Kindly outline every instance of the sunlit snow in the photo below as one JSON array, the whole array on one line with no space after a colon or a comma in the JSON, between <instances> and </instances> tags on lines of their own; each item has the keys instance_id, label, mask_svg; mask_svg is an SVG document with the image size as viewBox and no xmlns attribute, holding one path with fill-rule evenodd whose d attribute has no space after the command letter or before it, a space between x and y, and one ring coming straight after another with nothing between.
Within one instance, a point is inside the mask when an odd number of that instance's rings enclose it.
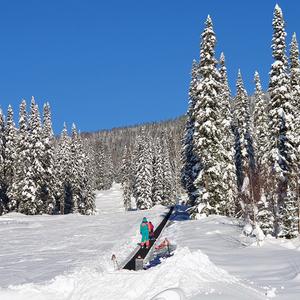
<instances>
[{"instance_id":1,"label":"sunlit snow","mask_svg":"<svg viewBox=\"0 0 300 300\"><path fill-rule=\"evenodd\" d=\"M162 238L166 237L178 247L172 257L162 260L160 264L147 270L141 271L114 270L110 255L115 254L120 265L139 242L139 223L144 215L157 225L166 209L159 205L148 211L124 211L121 194L120 186L115 184L111 190L98 192L97 201L98 214L94 216L71 215L59 216L26 216L19 214L10 214L0 217L0 236L1 240L0 257L0 300L66 300L101 299L105 300L172 299L266 299L274 297L278 299L298 299L300 294L300 240L286 241L282 239L278 240L269 237L258 247L255 239L242 235L242 226L235 220L218 216L203 217L198 220L188 220L183 208L179 207L178 214L163 233Z\"/></svg>"}]
</instances>

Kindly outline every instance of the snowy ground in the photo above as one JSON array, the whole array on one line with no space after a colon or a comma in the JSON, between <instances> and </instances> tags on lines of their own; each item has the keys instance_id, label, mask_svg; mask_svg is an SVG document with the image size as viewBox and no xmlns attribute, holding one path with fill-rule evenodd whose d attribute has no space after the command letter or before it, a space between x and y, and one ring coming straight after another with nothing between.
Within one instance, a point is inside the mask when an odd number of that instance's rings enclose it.
<instances>
[{"instance_id":1,"label":"snowy ground","mask_svg":"<svg viewBox=\"0 0 300 300\"><path fill-rule=\"evenodd\" d=\"M98 192L97 197L98 216L69 215L65 216L26 216L18 214L11 214L0 217L0 300L7 300L51 300L99 300L178 299L299 299L300 295L300 241L285 242L267 239L261 247L252 244L252 240L241 235L241 229L235 221L224 217L215 216L193 221L187 220L185 213L180 213L162 235L178 245L174 255L158 265L145 271L114 271L110 258L113 252L121 263L136 246L139 239L139 224L144 214L157 224L166 210L161 205L146 212L124 212L119 185L115 185L110 191Z\"/></svg>"}]
</instances>

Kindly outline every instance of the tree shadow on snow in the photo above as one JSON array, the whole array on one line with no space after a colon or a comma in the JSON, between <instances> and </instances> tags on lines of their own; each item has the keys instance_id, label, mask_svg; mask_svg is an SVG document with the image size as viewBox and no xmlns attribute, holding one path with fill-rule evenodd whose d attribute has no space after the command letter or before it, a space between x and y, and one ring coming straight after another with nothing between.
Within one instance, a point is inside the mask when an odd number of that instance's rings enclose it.
<instances>
[{"instance_id":1,"label":"tree shadow on snow","mask_svg":"<svg viewBox=\"0 0 300 300\"><path fill-rule=\"evenodd\" d=\"M175 221L185 221L190 220L190 216L186 209L190 208L186 205L183 205L177 204L175 207L173 214L171 215L169 221L170 219L171 223Z\"/></svg>"},{"instance_id":2,"label":"tree shadow on snow","mask_svg":"<svg viewBox=\"0 0 300 300\"><path fill-rule=\"evenodd\" d=\"M165 248L154 252L153 254L153 258L144 266L144 270L154 267L160 264L166 259L174 255L174 252L176 248L176 245L169 245L168 249L166 246Z\"/></svg>"}]
</instances>

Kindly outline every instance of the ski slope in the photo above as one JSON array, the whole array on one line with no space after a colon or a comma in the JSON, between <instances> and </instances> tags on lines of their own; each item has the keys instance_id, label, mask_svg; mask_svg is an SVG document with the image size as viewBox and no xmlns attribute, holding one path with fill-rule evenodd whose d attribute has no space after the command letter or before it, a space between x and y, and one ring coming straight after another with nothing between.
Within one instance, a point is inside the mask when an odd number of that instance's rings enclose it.
<instances>
[{"instance_id":1,"label":"ski slope","mask_svg":"<svg viewBox=\"0 0 300 300\"><path fill-rule=\"evenodd\" d=\"M260 248L254 241L241 235L242 228L235 221L225 217L215 216L192 221L187 219L187 215L180 211L163 233L162 238L166 237L177 246L175 254L158 265L145 271L138 272L125 270L115 271L111 261L111 255L115 253L120 264L139 243L139 224L143 216L148 216L156 225L161 221L162 213L168 210L159 205L148 211L136 211L124 212L120 186L115 184L111 190L98 192L96 201L98 214L94 216L68 215L62 216L26 216L19 214L10 214L0 217L0 300L97 300L121 300L208 299L300 299L300 240L285 241L268 238Z\"/></svg>"}]
</instances>

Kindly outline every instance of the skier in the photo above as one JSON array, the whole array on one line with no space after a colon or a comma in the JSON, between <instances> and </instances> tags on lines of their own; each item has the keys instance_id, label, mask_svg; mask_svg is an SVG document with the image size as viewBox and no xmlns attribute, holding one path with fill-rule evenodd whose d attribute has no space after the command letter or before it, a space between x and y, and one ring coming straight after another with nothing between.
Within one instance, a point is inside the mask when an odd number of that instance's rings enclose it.
<instances>
[{"instance_id":1,"label":"skier","mask_svg":"<svg viewBox=\"0 0 300 300\"><path fill-rule=\"evenodd\" d=\"M149 234L149 238L152 239L154 238L154 226L150 220L148 223Z\"/></svg>"},{"instance_id":2,"label":"skier","mask_svg":"<svg viewBox=\"0 0 300 300\"><path fill-rule=\"evenodd\" d=\"M140 234L142 235L141 246L142 247L144 247L145 244L147 249L148 247L149 249L149 234L148 221L146 217L144 217L140 226Z\"/></svg>"}]
</instances>

